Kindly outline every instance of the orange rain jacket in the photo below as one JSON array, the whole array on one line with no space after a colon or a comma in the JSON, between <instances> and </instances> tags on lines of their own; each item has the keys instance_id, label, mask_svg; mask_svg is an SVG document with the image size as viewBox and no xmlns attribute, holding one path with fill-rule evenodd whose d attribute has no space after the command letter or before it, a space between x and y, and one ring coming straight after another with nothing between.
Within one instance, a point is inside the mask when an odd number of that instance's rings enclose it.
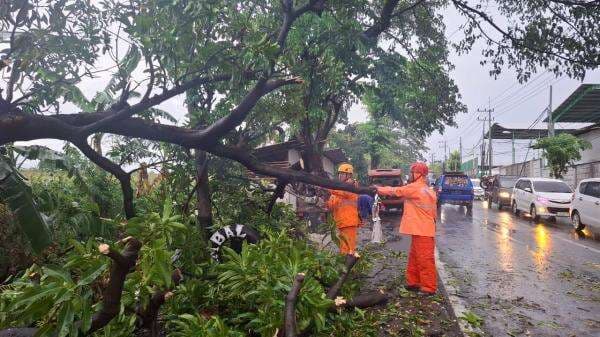
<instances>
[{"instance_id":1,"label":"orange rain jacket","mask_svg":"<svg viewBox=\"0 0 600 337\"><path fill-rule=\"evenodd\" d=\"M434 237L436 229L435 224L437 213L437 198L435 193L427 184L424 178L420 177L416 182L400 187L377 187L378 194L386 196L395 196L404 199L404 209L399 231L403 234L425 236Z\"/></svg>"},{"instance_id":2,"label":"orange rain jacket","mask_svg":"<svg viewBox=\"0 0 600 337\"><path fill-rule=\"evenodd\" d=\"M354 193L338 190L328 190L332 194L326 204L328 209L332 211L334 220L336 224L337 228L358 227L360 224L358 209L358 195Z\"/></svg>"}]
</instances>

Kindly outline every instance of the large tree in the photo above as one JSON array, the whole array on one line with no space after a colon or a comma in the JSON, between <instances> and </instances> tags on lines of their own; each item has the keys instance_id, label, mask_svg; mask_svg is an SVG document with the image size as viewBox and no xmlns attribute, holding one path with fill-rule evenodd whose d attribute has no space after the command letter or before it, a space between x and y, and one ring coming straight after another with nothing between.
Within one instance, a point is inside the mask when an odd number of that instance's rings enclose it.
<instances>
[{"instance_id":1,"label":"large tree","mask_svg":"<svg viewBox=\"0 0 600 337\"><path fill-rule=\"evenodd\" d=\"M169 143L237 161L253 171L287 180L364 192L368 191L295 170L272 167L257 160L251 152L261 135L281 125L288 126L312 148L318 148L336 123L343 120L351 103L363 98L376 117L390 116L404 127L417 129L423 135L453 123L453 115L461 109L456 88L448 77L447 51L439 12L447 2L415 0L349 1L306 0L302 1L165 1L152 0L91 2L80 0L66 0L61 2L20 0L0 3L0 24L6 47L0 53L0 67L4 73L0 112L0 144L46 138L63 140L74 144L93 162L116 177L122 185L125 211L130 218L134 213L129 172L89 146L88 137L99 133ZM599 5L595 2L550 1L520 1L498 0L499 15L512 19L508 27L500 27L480 4L448 0L469 19L465 40L459 44L461 50L468 50L476 39L485 38L491 41L483 60L491 61L497 74L503 64L516 67L523 81L540 66L581 78L587 69L597 68L599 38L595 31ZM117 47L124 44L139 50L141 61L132 78L120 70L126 65L117 66L116 102L91 111L68 110L61 97L71 100L80 93L75 89L79 83L115 69L103 67L103 52L120 62ZM195 108L190 109L189 123L172 124L161 118L147 118L147 111L168 100L198 90L214 98L206 117L196 124L191 116Z\"/></svg>"},{"instance_id":2,"label":"large tree","mask_svg":"<svg viewBox=\"0 0 600 337\"><path fill-rule=\"evenodd\" d=\"M332 133L329 142L330 146L341 148L348 156L355 169L360 180L366 182L367 173L368 169L385 168L406 168L413 162L423 159L421 154L427 150L424 144L424 139L408 129L402 128L388 118L371 120L364 123L354 123Z\"/></svg>"}]
</instances>

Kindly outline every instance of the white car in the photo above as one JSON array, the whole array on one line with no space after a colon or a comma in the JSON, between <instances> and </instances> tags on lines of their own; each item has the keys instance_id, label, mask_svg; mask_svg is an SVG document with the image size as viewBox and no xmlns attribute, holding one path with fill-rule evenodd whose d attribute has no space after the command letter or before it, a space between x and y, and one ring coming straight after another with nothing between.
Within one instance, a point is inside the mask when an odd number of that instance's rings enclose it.
<instances>
[{"instance_id":1,"label":"white car","mask_svg":"<svg viewBox=\"0 0 600 337\"><path fill-rule=\"evenodd\" d=\"M573 197L570 213L571 215L572 223L576 230L583 230L586 226L600 228L600 178L595 178L591 179L586 179L581 181Z\"/></svg>"},{"instance_id":2,"label":"white car","mask_svg":"<svg viewBox=\"0 0 600 337\"><path fill-rule=\"evenodd\" d=\"M573 193L571 189L567 184L560 180L543 178L520 178L516 183L512 194L511 203L513 212L518 215L521 211L528 212L532 218L536 221L541 217L569 217L570 206Z\"/></svg>"},{"instance_id":3,"label":"white car","mask_svg":"<svg viewBox=\"0 0 600 337\"><path fill-rule=\"evenodd\" d=\"M478 200L483 200L484 196L484 191L480 184L480 179L471 179L472 184L473 186L474 198Z\"/></svg>"}]
</instances>

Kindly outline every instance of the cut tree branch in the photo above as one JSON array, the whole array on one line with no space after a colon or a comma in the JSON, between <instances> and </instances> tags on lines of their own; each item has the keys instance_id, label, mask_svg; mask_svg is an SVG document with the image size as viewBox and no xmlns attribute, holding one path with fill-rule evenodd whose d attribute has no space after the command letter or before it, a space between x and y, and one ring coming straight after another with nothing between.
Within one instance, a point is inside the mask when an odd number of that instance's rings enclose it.
<instances>
[{"instance_id":1,"label":"cut tree branch","mask_svg":"<svg viewBox=\"0 0 600 337\"><path fill-rule=\"evenodd\" d=\"M155 335L156 333L154 325L157 320L159 311L161 307L169 298L172 294L171 289L167 290L159 290L154 293L151 297L147 307L137 313L140 320L140 327L147 329L153 329L152 334ZM179 269L175 269L172 274L173 289L178 285L179 285L182 279L182 273Z\"/></svg>"},{"instance_id":2,"label":"cut tree branch","mask_svg":"<svg viewBox=\"0 0 600 337\"><path fill-rule=\"evenodd\" d=\"M346 281L349 275L351 270L358 261L360 257L358 253L353 253L355 254L350 254L346 255L345 266L345 270L340 276L338 280L328 291L326 297L333 300L337 297L343 285Z\"/></svg>"},{"instance_id":3,"label":"cut tree branch","mask_svg":"<svg viewBox=\"0 0 600 337\"><path fill-rule=\"evenodd\" d=\"M242 123L249 113L254 107L261 97L274 90L280 87L291 84L299 84L303 82L298 76L293 78L285 79L274 79L272 80L260 79L254 87L228 115L220 119L208 127L197 132L197 136L201 142L217 142L221 137Z\"/></svg>"},{"instance_id":4,"label":"cut tree branch","mask_svg":"<svg viewBox=\"0 0 600 337\"><path fill-rule=\"evenodd\" d=\"M109 284L103 293L102 299L102 309L93 316L90 330L86 333L91 334L96 331L105 326L120 312L122 293L126 276L132 271L136 264L139 251L142 245L140 241L132 237L129 237L124 240L126 244L122 252L118 252L104 244L100 245L99 249L101 253L113 259L113 263L111 267Z\"/></svg>"},{"instance_id":5,"label":"cut tree branch","mask_svg":"<svg viewBox=\"0 0 600 337\"><path fill-rule=\"evenodd\" d=\"M248 149L224 146L219 144L203 143L196 134L196 130L161 124L138 118L130 118L117 123L103 127L99 132L115 134L124 136L164 142L175 144L188 148L198 148L215 155L237 161L252 171L269 176L287 179L291 182L302 182L323 187L354 192L361 194L373 194L372 189L365 187L356 187L352 185L289 169L274 167L259 161ZM0 115L0 145L10 142L23 141L46 138L63 140L73 142L77 141L71 131L81 125L86 125L103 118L106 114L94 113L88 114L64 114L51 116L15 114Z\"/></svg>"},{"instance_id":6,"label":"cut tree branch","mask_svg":"<svg viewBox=\"0 0 600 337\"><path fill-rule=\"evenodd\" d=\"M285 299L285 310L284 321L285 337L295 337L297 327L296 320L295 307L301 287L305 277L305 273L298 273L295 277L292 287Z\"/></svg>"}]
</instances>

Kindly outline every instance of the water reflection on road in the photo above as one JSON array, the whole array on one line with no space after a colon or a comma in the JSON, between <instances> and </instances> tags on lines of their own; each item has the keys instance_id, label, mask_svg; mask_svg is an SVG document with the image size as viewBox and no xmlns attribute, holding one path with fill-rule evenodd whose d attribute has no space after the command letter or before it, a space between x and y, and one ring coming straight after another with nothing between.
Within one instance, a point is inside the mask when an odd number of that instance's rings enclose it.
<instances>
[{"instance_id":1,"label":"water reflection on road","mask_svg":"<svg viewBox=\"0 0 600 337\"><path fill-rule=\"evenodd\" d=\"M438 228L437 241L440 257L450 268L451 273L470 309L485 318L484 331L494 336L528 335L535 336L600 336L600 246L600 242L594 239L599 235L588 230L582 233L575 232L566 220L533 222L529 217L517 217L509 212L488 208L484 201L475 205L472 217L466 215L464 211L456 207L447 206L442 209Z\"/></svg>"}]
</instances>

